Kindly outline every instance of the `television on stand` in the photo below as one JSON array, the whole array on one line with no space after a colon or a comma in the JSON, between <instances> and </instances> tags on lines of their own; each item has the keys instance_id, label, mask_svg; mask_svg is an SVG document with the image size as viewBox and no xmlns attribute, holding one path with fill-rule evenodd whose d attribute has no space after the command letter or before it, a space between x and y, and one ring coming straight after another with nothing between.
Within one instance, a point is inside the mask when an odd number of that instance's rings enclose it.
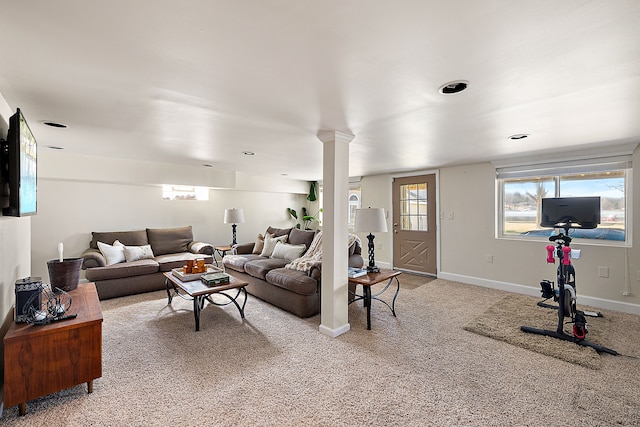
<instances>
[{"instance_id":1,"label":"television on stand","mask_svg":"<svg viewBox=\"0 0 640 427\"><path fill-rule=\"evenodd\" d=\"M3 207L2 214L6 216L25 216L37 214L37 142L26 121L19 107L16 113L10 117L7 140L3 142L0 152L2 156L1 166L2 172L3 190L8 189L8 206Z\"/></svg>"}]
</instances>

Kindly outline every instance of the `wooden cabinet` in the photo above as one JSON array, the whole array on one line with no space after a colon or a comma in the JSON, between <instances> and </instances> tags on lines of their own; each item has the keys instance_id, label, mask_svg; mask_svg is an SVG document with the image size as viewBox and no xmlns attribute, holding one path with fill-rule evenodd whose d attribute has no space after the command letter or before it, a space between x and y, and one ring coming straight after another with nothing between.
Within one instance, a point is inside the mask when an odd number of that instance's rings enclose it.
<instances>
[{"instance_id":1,"label":"wooden cabinet","mask_svg":"<svg viewBox=\"0 0 640 427\"><path fill-rule=\"evenodd\" d=\"M18 404L20 414L24 416L27 401L86 382L88 387L88 393L92 392L93 380L102 376L102 314L100 304L94 283L79 284L77 289L69 292L72 298L72 304L69 314L77 313L77 318L60 321L40 326L28 324L12 324L4 338L4 370L5 374L4 395L4 404L7 408Z\"/></svg>"}]
</instances>

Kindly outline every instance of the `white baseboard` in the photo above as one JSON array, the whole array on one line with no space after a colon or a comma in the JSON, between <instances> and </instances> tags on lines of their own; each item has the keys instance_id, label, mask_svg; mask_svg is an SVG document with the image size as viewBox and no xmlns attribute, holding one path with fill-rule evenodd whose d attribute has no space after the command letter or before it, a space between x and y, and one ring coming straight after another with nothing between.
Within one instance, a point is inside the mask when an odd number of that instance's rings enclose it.
<instances>
[{"instance_id":1,"label":"white baseboard","mask_svg":"<svg viewBox=\"0 0 640 427\"><path fill-rule=\"evenodd\" d=\"M319 327L320 334L321 333L330 337L334 338L347 332L350 330L350 324L348 323L336 329L332 329L328 327L321 324Z\"/></svg>"},{"instance_id":2,"label":"white baseboard","mask_svg":"<svg viewBox=\"0 0 640 427\"><path fill-rule=\"evenodd\" d=\"M533 296L537 297L541 297L540 289L529 286L491 280L445 272L439 272L437 277L443 279L500 290ZM578 304L586 305L590 306L633 314L640 315L640 305L605 299L585 296L578 294L577 299Z\"/></svg>"}]
</instances>

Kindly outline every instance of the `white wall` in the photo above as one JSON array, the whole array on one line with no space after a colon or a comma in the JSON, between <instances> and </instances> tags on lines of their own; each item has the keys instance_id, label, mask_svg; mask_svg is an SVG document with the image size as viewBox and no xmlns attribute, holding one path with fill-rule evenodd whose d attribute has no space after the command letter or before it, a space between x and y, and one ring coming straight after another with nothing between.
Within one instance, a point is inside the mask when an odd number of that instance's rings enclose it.
<instances>
[{"instance_id":1,"label":"white wall","mask_svg":"<svg viewBox=\"0 0 640 427\"><path fill-rule=\"evenodd\" d=\"M31 276L30 235L31 217L19 218L0 216L0 324L1 326L15 302L15 281ZM0 137L5 139L7 135L9 117L14 113L0 93Z\"/></svg>"},{"instance_id":2,"label":"white wall","mask_svg":"<svg viewBox=\"0 0 640 427\"><path fill-rule=\"evenodd\" d=\"M387 224L388 232L384 233L375 233L374 246L374 252L376 265L382 268L392 268L392 205L392 180L390 175L375 175L361 178L361 208L384 208L387 215ZM357 233L362 242L362 254L366 264L368 264L368 241L367 237L368 233Z\"/></svg>"},{"instance_id":3,"label":"white wall","mask_svg":"<svg viewBox=\"0 0 640 427\"><path fill-rule=\"evenodd\" d=\"M538 241L520 241L495 238L496 185L495 168L490 162L463 166L442 168L439 173L440 199L438 203L439 212L447 213L440 222L440 262L438 277L539 296L539 282L543 279L555 280L555 267L546 263L546 241L542 238ZM639 234L633 233L634 246L630 248L592 245L576 243L571 245L577 249L582 249L582 258L574 260L579 303L625 311L640 313L640 281L637 281L640 268ZM371 177L363 177L361 182L362 196L362 206L376 206L391 210L391 174ZM392 263L392 233L378 233L375 240L383 246L375 249L377 264ZM633 201L633 224L640 224L640 173L636 171L632 181ZM598 277L598 269L601 265L609 268L609 278ZM640 165L640 147L633 154L633 165ZM622 294L628 289L632 292L628 297ZM487 255L492 257L493 262L487 262ZM454 219L447 219L451 211Z\"/></svg>"}]
</instances>

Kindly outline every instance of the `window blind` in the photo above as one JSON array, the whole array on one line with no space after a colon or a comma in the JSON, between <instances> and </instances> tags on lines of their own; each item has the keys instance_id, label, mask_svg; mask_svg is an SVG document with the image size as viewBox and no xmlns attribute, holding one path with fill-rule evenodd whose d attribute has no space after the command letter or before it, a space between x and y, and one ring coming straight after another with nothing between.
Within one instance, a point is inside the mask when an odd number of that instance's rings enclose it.
<instances>
[{"instance_id":1,"label":"window blind","mask_svg":"<svg viewBox=\"0 0 640 427\"><path fill-rule=\"evenodd\" d=\"M548 162L544 163L514 166L508 167L496 168L496 175L498 179L508 179L549 176L579 174L584 173L589 173L608 172L632 168L632 155L621 155L619 156L603 157L599 158L569 161Z\"/></svg>"}]
</instances>

